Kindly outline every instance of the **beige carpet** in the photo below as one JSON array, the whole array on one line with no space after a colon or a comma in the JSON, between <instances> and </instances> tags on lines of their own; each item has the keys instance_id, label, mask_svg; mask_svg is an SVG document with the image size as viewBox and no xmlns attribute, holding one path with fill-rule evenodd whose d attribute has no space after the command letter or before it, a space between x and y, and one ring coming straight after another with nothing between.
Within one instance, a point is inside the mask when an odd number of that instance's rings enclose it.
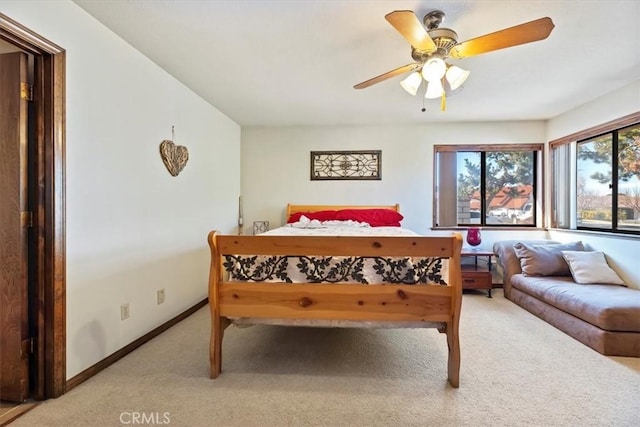
<instances>
[{"instance_id":1,"label":"beige carpet","mask_svg":"<svg viewBox=\"0 0 640 427\"><path fill-rule=\"evenodd\" d=\"M209 311L206 307L120 361L58 399L46 401L10 425L15 426L109 426L148 424L179 426L599 426L640 426L640 359L605 357L590 349L508 301L497 291L493 300L479 294L464 294L461 330L462 362L460 389L451 389L446 380L446 337L431 329L411 330L314 329L261 326L227 329L223 348L223 373L217 381L208 379Z\"/></svg>"}]
</instances>

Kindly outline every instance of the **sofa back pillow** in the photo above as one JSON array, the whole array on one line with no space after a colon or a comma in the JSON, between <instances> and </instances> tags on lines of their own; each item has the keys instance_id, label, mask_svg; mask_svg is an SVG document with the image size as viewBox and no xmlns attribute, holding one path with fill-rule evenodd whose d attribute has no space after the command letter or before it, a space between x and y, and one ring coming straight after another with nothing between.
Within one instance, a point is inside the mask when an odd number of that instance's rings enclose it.
<instances>
[{"instance_id":1,"label":"sofa back pillow","mask_svg":"<svg viewBox=\"0 0 640 427\"><path fill-rule=\"evenodd\" d=\"M626 286L625 282L621 279L615 271L609 267L603 252L595 251L591 252L575 251L562 251L563 256L569 265L572 276L575 282L581 284L609 284Z\"/></svg>"},{"instance_id":2,"label":"sofa back pillow","mask_svg":"<svg viewBox=\"0 0 640 427\"><path fill-rule=\"evenodd\" d=\"M527 276L571 276L571 271L566 261L563 256L562 251L584 251L584 244L580 241L565 244L543 245L531 245L521 242L516 243L513 247L517 257L520 261L522 273Z\"/></svg>"}]
</instances>

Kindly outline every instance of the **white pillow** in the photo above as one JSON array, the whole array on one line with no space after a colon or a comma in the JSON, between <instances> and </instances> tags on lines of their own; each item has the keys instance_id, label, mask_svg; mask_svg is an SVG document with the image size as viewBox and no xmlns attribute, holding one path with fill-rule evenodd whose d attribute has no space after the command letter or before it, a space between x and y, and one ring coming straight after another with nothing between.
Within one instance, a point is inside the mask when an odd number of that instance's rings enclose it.
<instances>
[{"instance_id":1,"label":"white pillow","mask_svg":"<svg viewBox=\"0 0 640 427\"><path fill-rule=\"evenodd\" d=\"M302 215L299 220L299 221L292 223L286 224L289 226L297 228L323 228L322 224L319 220L315 219L312 220L307 217L303 215Z\"/></svg>"},{"instance_id":2,"label":"white pillow","mask_svg":"<svg viewBox=\"0 0 640 427\"><path fill-rule=\"evenodd\" d=\"M563 256L569 266L572 275L575 282L581 284L609 284L626 286L625 282L618 276L616 272L609 267L607 263L603 252L591 251L562 251Z\"/></svg>"}]
</instances>

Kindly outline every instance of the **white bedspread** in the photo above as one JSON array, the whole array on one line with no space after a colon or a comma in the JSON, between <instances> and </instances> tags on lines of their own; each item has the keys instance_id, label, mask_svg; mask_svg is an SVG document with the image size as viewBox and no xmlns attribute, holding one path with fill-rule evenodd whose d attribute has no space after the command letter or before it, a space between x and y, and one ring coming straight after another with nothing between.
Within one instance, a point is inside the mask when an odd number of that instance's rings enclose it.
<instances>
[{"instance_id":1,"label":"white bedspread","mask_svg":"<svg viewBox=\"0 0 640 427\"><path fill-rule=\"evenodd\" d=\"M357 225L363 223L352 222L328 221L323 223L313 224L307 226L297 225L300 223L295 223L270 230L260 235L271 235L286 236L290 235L299 236L305 235L314 236L319 236L323 235L330 236L417 236L418 234L411 230L399 227L371 227L367 224L363 225Z\"/></svg>"}]
</instances>

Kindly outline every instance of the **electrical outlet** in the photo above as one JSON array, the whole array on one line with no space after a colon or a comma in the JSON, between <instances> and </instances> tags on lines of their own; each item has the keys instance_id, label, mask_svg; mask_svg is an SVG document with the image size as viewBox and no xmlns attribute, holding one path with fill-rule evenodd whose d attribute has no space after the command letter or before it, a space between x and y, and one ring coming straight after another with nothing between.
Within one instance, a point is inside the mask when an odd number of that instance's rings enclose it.
<instances>
[{"instance_id":1,"label":"electrical outlet","mask_svg":"<svg viewBox=\"0 0 640 427\"><path fill-rule=\"evenodd\" d=\"M129 318L130 314L130 308L128 303L121 305L121 320L125 320L125 319Z\"/></svg>"},{"instance_id":2,"label":"electrical outlet","mask_svg":"<svg viewBox=\"0 0 640 427\"><path fill-rule=\"evenodd\" d=\"M161 289L157 291L157 304L159 305L165 302L165 290L163 289Z\"/></svg>"}]
</instances>

